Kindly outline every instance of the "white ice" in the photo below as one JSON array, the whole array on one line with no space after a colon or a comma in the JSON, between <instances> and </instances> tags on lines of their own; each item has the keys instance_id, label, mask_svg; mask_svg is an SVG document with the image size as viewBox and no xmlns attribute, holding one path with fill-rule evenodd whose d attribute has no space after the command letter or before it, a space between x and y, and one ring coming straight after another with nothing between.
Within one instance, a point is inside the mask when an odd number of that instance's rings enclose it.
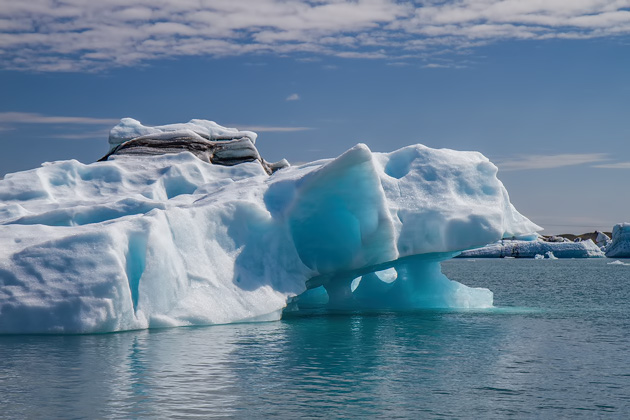
<instances>
[{"instance_id":1,"label":"white ice","mask_svg":"<svg viewBox=\"0 0 630 420\"><path fill-rule=\"evenodd\" d=\"M77 333L278 319L289 302L289 310L311 305L345 308L464 308L492 306L492 291L476 289L449 280L441 273L439 262L464 250L511 236L530 235L540 228L515 211L492 163L479 153L411 146L389 153L373 153L361 143L337 158L286 168L269 177L257 161L229 167L208 164L187 152L153 157L116 156L113 160L86 165L73 160L56 162L36 169L7 175L0 183L0 333L50 332Z\"/></svg>"}]
</instances>

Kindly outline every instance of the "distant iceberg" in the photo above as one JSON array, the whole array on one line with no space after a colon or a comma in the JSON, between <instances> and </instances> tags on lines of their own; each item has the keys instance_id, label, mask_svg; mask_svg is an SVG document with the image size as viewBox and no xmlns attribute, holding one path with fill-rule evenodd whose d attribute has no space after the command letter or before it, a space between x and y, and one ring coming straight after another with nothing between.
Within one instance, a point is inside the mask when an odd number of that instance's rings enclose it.
<instances>
[{"instance_id":1,"label":"distant iceberg","mask_svg":"<svg viewBox=\"0 0 630 420\"><path fill-rule=\"evenodd\" d=\"M526 241L520 240L503 239L494 243L475 249L465 250L458 257L473 258L502 258L506 257L521 258L546 258L550 259L565 258L598 258L605 257L604 252L590 239L584 241L574 242L569 241L555 242L551 242L538 239Z\"/></svg>"},{"instance_id":2,"label":"distant iceberg","mask_svg":"<svg viewBox=\"0 0 630 420\"><path fill-rule=\"evenodd\" d=\"M610 258L630 258L630 223L620 223L613 226L612 237L612 242L606 247L606 256Z\"/></svg>"},{"instance_id":3,"label":"distant iceberg","mask_svg":"<svg viewBox=\"0 0 630 420\"><path fill-rule=\"evenodd\" d=\"M612 242L610 237L604 233L599 231L595 231L596 236L595 241L596 245L601 249L604 250L608 248L611 244Z\"/></svg>"},{"instance_id":4,"label":"distant iceberg","mask_svg":"<svg viewBox=\"0 0 630 420\"><path fill-rule=\"evenodd\" d=\"M254 150L255 133L228 129L203 119L176 126L146 127L128 118L112 130L110 154L103 161L85 165L74 160L53 162L36 169L7 175L0 183L0 333L82 333L279 319L283 311L316 305L338 308L472 308L492 306L492 291L472 288L447 279L441 272L439 262L455 256L459 251L492 243L504 237L529 235L541 229L515 210L502 183L496 178L497 168L480 154L412 145L391 153L373 153L361 143L338 157L297 166L285 162L271 167ZM194 138L194 147L179 149L187 137Z\"/></svg>"},{"instance_id":5,"label":"distant iceberg","mask_svg":"<svg viewBox=\"0 0 630 420\"><path fill-rule=\"evenodd\" d=\"M558 258L550 251L548 251L544 254L535 254L534 259L538 260L541 259L557 260Z\"/></svg>"}]
</instances>

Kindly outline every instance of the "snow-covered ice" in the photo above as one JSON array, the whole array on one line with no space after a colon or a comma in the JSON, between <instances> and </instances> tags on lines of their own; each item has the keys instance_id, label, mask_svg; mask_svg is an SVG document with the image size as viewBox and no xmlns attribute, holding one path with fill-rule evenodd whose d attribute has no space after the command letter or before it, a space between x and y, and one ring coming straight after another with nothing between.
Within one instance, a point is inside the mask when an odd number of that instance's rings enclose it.
<instances>
[{"instance_id":1,"label":"snow-covered ice","mask_svg":"<svg viewBox=\"0 0 630 420\"><path fill-rule=\"evenodd\" d=\"M112 156L109 161L85 164L72 160L55 162L32 170L7 175L0 183L0 333L54 332L77 333L279 319L283 311L316 305L343 308L491 307L493 293L448 280L441 272L439 263L461 251L513 236L529 235L541 229L515 210L502 183L496 177L497 168L480 154L413 145L390 153L373 153L361 143L336 158L285 168L269 176L258 160L226 167L202 161L189 152L150 156ZM109 139L112 145L131 136L153 134L127 118ZM159 133L197 125L202 135L221 137L223 128L214 123L195 120L183 127L176 125L155 128Z\"/></svg>"},{"instance_id":2,"label":"snow-covered ice","mask_svg":"<svg viewBox=\"0 0 630 420\"><path fill-rule=\"evenodd\" d=\"M140 122L131 118L123 118L120 123L113 128L110 132L109 138L110 150L129 140L145 136L164 136L167 138L173 135L189 135L198 139L213 140L223 140L246 137L250 139L252 143L256 143L257 134L251 131L241 131L234 128L228 128L221 126L213 121L194 119L186 123L171 124L159 126L145 126Z\"/></svg>"}]
</instances>

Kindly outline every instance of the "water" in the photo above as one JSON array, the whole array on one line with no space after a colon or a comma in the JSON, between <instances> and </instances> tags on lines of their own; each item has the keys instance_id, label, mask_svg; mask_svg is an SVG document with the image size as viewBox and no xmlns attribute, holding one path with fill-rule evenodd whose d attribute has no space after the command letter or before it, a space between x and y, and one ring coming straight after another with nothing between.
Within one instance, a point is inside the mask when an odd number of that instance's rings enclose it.
<instances>
[{"instance_id":1,"label":"water","mask_svg":"<svg viewBox=\"0 0 630 420\"><path fill-rule=\"evenodd\" d=\"M399 313L324 314L290 318L278 322L129 332L115 334L72 336L0 336L0 419L65 418L334 418L627 418L630 414L630 308L630 266L608 264L612 260L454 260L442 264L447 276L471 286L487 287L494 291L496 309L480 311L419 311Z\"/></svg>"}]
</instances>

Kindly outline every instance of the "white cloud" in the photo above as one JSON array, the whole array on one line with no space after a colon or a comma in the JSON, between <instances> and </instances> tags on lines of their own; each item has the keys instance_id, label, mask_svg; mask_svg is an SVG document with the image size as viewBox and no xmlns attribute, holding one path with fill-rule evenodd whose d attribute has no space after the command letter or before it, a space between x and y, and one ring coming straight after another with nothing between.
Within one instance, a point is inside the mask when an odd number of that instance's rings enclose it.
<instances>
[{"instance_id":1,"label":"white cloud","mask_svg":"<svg viewBox=\"0 0 630 420\"><path fill-rule=\"evenodd\" d=\"M289 101L295 101L300 100L300 96L296 93L294 93L290 95L284 100Z\"/></svg>"},{"instance_id":2,"label":"white cloud","mask_svg":"<svg viewBox=\"0 0 630 420\"><path fill-rule=\"evenodd\" d=\"M424 65L423 68L449 68L450 66L445 64L431 63Z\"/></svg>"},{"instance_id":3,"label":"white cloud","mask_svg":"<svg viewBox=\"0 0 630 420\"><path fill-rule=\"evenodd\" d=\"M5 123L38 124L85 124L108 125L114 125L119 123L120 119L84 117L64 116L48 116L36 113L12 112L0 112L0 122Z\"/></svg>"},{"instance_id":4,"label":"white cloud","mask_svg":"<svg viewBox=\"0 0 630 420\"><path fill-rule=\"evenodd\" d=\"M109 135L109 128L101 130L91 131L72 133L52 134L45 135L48 138L60 139L71 140L76 140L99 139L107 139Z\"/></svg>"},{"instance_id":5,"label":"white cloud","mask_svg":"<svg viewBox=\"0 0 630 420\"><path fill-rule=\"evenodd\" d=\"M611 163L595 165L593 167L597 168L610 169L630 169L630 162L619 162L615 163Z\"/></svg>"},{"instance_id":6,"label":"white cloud","mask_svg":"<svg viewBox=\"0 0 630 420\"><path fill-rule=\"evenodd\" d=\"M501 171L532 170L547 169L601 162L609 160L608 155L604 153L592 153L590 154L568 154L546 155L529 155L511 159L501 160L496 160L495 162Z\"/></svg>"},{"instance_id":7,"label":"white cloud","mask_svg":"<svg viewBox=\"0 0 630 420\"><path fill-rule=\"evenodd\" d=\"M57 134L51 134L47 137L62 139L89 139L102 137L107 138L110 127L119 123L121 119L66 116L52 116L35 113L13 112L0 112L0 127L0 131L4 131L15 130L9 124L37 124L60 125L73 125L79 127L83 125L107 126L103 129L97 129L90 131L72 132ZM238 127L241 130L249 130L257 132L294 132L312 130L312 127L294 126L278 126L235 124L230 124L230 126ZM286 99L293 100L299 99L298 94L293 94Z\"/></svg>"},{"instance_id":8,"label":"white cloud","mask_svg":"<svg viewBox=\"0 0 630 420\"><path fill-rule=\"evenodd\" d=\"M68 131L57 134L48 133L45 137L57 139L84 139L107 138L110 127L120 122L120 119L106 118L66 116L53 116L36 113L14 112L0 112L0 123L4 124L0 127L0 131L14 130L16 125L23 124L54 125L59 126ZM94 130L77 132L77 130L85 130L87 126L92 126Z\"/></svg>"},{"instance_id":9,"label":"white cloud","mask_svg":"<svg viewBox=\"0 0 630 420\"><path fill-rule=\"evenodd\" d=\"M241 125L235 124L234 126L241 130L247 130L257 132L292 132L305 131L312 130L312 127L308 127L276 126L270 126L250 125L252 126L246 125Z\"/></svg>"},{"instance_id":10,"label":"white cloud","mask_svg":"<svg viewBox=\"0 0 630 420\"><path fill-rule=\"evenodd\" d=\"M119 66L134 66L151 60L176 56L201 55L215 57L254 54L281 54L304 53L351 58L386 59L393 63L413 51L437 52L466 49L505 39L544 39L555 38L578 39L630 35L630 0L454 0L450 1L372 0L159 0L135 0L132 5L122 0L95 1L89 0L32 0L24 1L0 0L0 68L42 71L91 71Z\"/></svg>"}]
</instances>

